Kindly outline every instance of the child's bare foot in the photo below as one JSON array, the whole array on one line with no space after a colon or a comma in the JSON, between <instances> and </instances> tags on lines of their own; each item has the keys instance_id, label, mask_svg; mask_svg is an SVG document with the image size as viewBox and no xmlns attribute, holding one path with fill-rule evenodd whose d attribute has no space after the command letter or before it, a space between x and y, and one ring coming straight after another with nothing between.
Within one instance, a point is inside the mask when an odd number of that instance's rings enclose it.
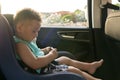
<instances>
[{"instance_id":1,"label":"child's bare foot","mask_svg":"<svg viewBox=\"0 0 120 80\"><path fill-rule=\"evenodd\" d=\"M97 61L90 63L90 65L88 71L90 74L94 74L97 68L98 68L102 65L103 61L103 59L99 60L101 61ZM99 80L99 79L98 78L98 80Z\"/></svg>"}]
</instances>

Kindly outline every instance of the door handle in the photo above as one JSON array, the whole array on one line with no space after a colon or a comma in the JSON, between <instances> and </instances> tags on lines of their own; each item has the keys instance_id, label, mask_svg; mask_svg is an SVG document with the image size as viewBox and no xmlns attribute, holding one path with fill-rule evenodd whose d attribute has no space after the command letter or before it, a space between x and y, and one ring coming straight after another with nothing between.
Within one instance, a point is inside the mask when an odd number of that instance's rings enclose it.
<instances>
[{"instance_id":1,"label":"door handle","mask_svg":"<svg viewBox=\"0 0 120 80\"><path fill-rule=\"evenodd\" d=\"M65 38L74 39L75 37L76 36L67 35L63 34L59 35L63 38Z\"/></svg>"}]
</instances>

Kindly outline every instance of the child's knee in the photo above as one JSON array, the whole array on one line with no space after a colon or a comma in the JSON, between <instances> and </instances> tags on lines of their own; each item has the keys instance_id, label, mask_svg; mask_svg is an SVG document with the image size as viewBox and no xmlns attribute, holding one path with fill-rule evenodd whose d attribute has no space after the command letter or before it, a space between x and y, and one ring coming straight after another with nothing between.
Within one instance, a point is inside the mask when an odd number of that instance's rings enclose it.
<instances>
[{"instance_id":1,"label":"child's knee","mask_svg":"<svg viewBox=\"0 0 120 80\"><path fill-rule=\"evenodd\" d=\"M56 61L57 61L61 64L69 64L70 60L69 58L65 56L62 56L56 59Z\"/></svg>"},{"instance_id":2,"label":"child's knee","mask_svg":"<svg viewBox=\"0 0 120 80\"><path fill-rule=\"evenodd\" d=\"M82 74L82 71L79 69L72 66L69 66L67 71L77 73L78 74Z\"/></svg>"}]
</instances>

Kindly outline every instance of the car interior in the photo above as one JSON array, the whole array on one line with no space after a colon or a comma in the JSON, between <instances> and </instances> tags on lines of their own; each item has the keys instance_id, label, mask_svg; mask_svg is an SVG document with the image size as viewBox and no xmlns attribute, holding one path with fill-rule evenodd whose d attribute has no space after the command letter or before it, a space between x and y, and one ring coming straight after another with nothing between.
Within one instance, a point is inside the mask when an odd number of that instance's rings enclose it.
<instances>
[{"instance_id":1,"label":"car interior","mask_svg":"<svg viewBox=\"0 0 120 80\"><path fill-rule=\"evenodd\" d=\"M67 56L74 59L86 62L90 62L98 60L103 59L104 61L103 65L99 68L97 70L92 76L98 77L104 80L120 80L120 59L119 61L120 53L120 25L120 14L119 9L120 11L120 6L112 3L113 0L87 0L88 12L88 28L84 28L74 27L70 28L58 27L50 27L46 26L41 28L39 35L36 42L39 47L42 48L49 46L55 47L60 51L65 51L65 54L60 54L60 56ZM81 75L73 74L75 73L65 72L55 73L43 75L34 74L29 72L26 72L21 66L18 62L15 57L15 44L12 36L14 35L14 29L13 18L14 14L6 13L8 14L1 14L0 17L0 80L85 80ZM119 5L120 1L116 0ZM68 53L70 52L71 54Z\"/></svg>"}]
</instances>

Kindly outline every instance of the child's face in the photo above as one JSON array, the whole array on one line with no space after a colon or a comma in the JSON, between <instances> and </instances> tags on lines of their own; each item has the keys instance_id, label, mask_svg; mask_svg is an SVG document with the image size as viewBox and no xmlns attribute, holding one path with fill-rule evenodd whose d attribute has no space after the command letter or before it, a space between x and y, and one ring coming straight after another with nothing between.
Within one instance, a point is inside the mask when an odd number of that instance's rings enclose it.
<instances>
[{"instance_id":1,"label":"child's face","mask_svg":"<svg viewBox=\"0 0 120 80\"><path fill-rule=\"evenodd\" d=\"M38 33L40 29L41 23L38 21L37 20L25 20L24 22L20 23L20 25L18 25L19 27L16 28L19 28L19 30L17 31L17 33L19 35L19 37L27 41L32 41L33 39L38 36ZM19 27L20 27L20 28Z\"/></svg>"}]
</instances>

